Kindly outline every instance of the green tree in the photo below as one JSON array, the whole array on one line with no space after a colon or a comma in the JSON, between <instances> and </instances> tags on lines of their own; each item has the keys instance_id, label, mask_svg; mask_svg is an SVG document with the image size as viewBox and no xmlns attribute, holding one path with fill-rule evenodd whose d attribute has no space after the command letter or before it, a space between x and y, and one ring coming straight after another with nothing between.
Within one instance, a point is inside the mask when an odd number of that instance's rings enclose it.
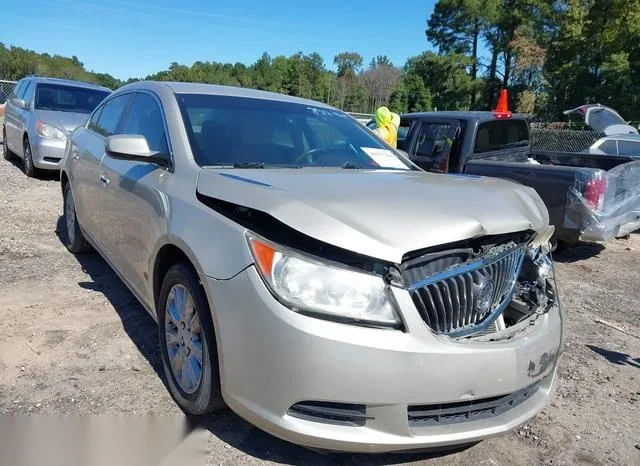
<instances>
[{"instance_id":1,"label":"green tree","mask_svg":"<svg viewBox=\"0 0 640 466\"><path fill-rule=\"evenodd\" d=\"M489 32L492 24L497 20L500 0L440 0L435 4L434 9L428 21L428 27L425 33L428 39L438 48L439 54L444 55L456 54L470 56L469 72L472 83L469 89L470 93L470 104L471 108L476 108L476 101L480 86L475 82L478 78L480 61L479 52L482 40Z\"/></svg>"}]
</instances>

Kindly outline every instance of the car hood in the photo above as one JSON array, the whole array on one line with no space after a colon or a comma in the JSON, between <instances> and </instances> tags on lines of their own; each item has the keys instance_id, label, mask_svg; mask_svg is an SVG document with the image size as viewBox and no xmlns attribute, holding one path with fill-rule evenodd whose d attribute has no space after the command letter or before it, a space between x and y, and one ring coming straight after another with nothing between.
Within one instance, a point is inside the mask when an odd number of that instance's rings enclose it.
<instances>
[{"instance_id":1,"label":"car hood","mask_svg":"<svg viewBox=\"0 0 640 466\"><path fill-rule=\"evenodd\" d=\"M539 231L548 225L547 209L535 190L508 181L482 177L432 174L419 171L377 171L322 169L202 169L198 175L197 190L200 194L265 212L298 231L327 243L364 255L399 264L407 252L484 235L502 234L530 229Z\"/></svg>"},{"instance_id":2,"label":"car hood","mask_svg":"<svg viewBox=\"0 0 640 466\"><path fill-rule=\"evenodd\" d=\"M89 114L81 113L46 110L36 110L36 112L38 119L46 123L48 123L66 131L67 133L71 133L76 128L84 124L89 117Z\"/></svg>"}]
</instances>

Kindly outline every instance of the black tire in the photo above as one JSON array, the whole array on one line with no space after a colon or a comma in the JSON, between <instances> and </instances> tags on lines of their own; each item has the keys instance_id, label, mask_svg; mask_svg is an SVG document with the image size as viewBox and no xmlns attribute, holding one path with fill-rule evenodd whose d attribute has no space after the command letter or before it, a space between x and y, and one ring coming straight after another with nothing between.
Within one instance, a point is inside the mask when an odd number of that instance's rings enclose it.
<instances>
[{"instance_id":1,"label":"black tire","mask_svg":"<svg viewBox=\"0 0 640 466\"><path fill-rule=\"evenodd\" d=\"M63 198L63 205L65 232L65 245L70 252L74 254L79 254L88 252L92 250L92 248L85 238L82 232L76 215L74 202L70 184L66 183L64 187ZM72 216L72 222L69 222L69 216ZM70 202L70 207L66 204Z\"/></svg>"},{"instance_id":2,"label":"black tire","mask_svg":"<svg viewBox=\"0 0 640 466\"><path fill-rule=\"evenodd\" d=\"M32 154L30 145L28 139L24 139L24 152L23 161L24 171L27 176L31 178L38 177L39 171L35 166L33 162Z\"/></svg>"},{"instance_id":3,"label":"black tire","mask_svg":"<svg viewBox=\"0 0 640 466\"><path fill-rule=\"evenodd\" d=\"M3 158L8 161L11 161L14 157L13 153L9 150L7 143L6 135L6 131L3 126Z\"/></svg>"},{"instance_id":4,"label":"black tire","mask_svg":"<svg viewBox=\"0 0 640 466\"><path fill-rule=\"evenodd\" d=\"M205 294L194 271L189 266L179 263L170 268L164 278L159 297L157 308L160 351L164 371L170 393L172 397L182 410L191 415L202 415L225 408L221 392L218 356L216 340L209 307ZM167 307L169 295L175 285L181 285L188 291L192 298L195 310L200 320L200 339L202 346L202 355L201 376L196 390L189 394L183 390L176 379L170 364L165 326L167 318Z\"/></svg>"}]
</instances>

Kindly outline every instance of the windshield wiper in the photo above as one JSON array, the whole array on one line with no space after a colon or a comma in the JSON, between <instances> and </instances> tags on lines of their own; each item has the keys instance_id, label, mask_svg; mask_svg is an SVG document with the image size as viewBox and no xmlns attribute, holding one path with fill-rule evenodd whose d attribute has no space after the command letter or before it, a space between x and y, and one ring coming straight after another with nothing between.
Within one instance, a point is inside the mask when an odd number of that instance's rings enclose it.
<instances>
[{"instance_id":1,"label":"windshield wiper","mask_svg":"<svg viewBox=\"0 0 640 466\"><path fill-rule=\"evenodd\" d=\"M235 163L233 164L233 168L242 168L255 169L255 168L259 169L263 169L265 168L265 164L261 162L243 162L239 163Z\"/></svg>"},{"instance_id":2,"label":"windshield wiper","mask_svg":"<svg viewBox=\"0 0 640 466\"><path fill-rule=\"evenodd\" d=\"M344 169L361 169L361 167L357 164L351 162L347 162L341 166Z\"/></svg>"}]
</instances>

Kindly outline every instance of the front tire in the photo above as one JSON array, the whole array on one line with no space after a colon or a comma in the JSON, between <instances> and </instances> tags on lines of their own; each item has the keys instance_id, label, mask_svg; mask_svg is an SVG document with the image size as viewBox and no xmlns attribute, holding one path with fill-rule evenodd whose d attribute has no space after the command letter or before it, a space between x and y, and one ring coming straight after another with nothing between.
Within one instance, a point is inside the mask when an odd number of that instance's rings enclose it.
<instances>
[{"instance_id":1,"label":"front tire","mask_svg":"<svg viewBox=\"0 0 640 466\"><path fill-rule=\"evenodd\" d=\"M195 273L186 264L176 264L170 268L165 277L161 289L157 307L160 351L165 375L170 393L175 401L187 414L202 415L221 409L225 406L221 392L217 347L210 311L204 292Z\"/></svg>"},{"instance_id":2,"label":"front tire","mask_svg":"<svg viewBox=\"0 0 640 466\"><path fill-rule=\"evenodd\" d=\"M3 126L3 158L8 161L10 161L13 159L13 155L9 149L8 146L6 134L6 130Z\"/></svg>"},{"instance_id":3,"label":"front tire","mask_svg":"<svg viewBox=\"0 0 640 466\"><path fill-rule=\"evenodd\" d=\"M70 183L65 184L63 195L65 228L66 232L66 238L65 245L70 252L74 254L89 252L92 248L86 240L82 232L76 216L75 205Z\"/></svg>"},{"instance_id":4,"label":"front tire","mask_svg":"<svg viewBox=\"0 0 640 466\"><path fill-rule=\"evenodd\" d=\"M37 177L39 170L35 166L33 160L31 148L28 139L25 139L24 144L24 154L23 161L24 171L27 176L31 178Z\"/></svg>"}]
</instances>

